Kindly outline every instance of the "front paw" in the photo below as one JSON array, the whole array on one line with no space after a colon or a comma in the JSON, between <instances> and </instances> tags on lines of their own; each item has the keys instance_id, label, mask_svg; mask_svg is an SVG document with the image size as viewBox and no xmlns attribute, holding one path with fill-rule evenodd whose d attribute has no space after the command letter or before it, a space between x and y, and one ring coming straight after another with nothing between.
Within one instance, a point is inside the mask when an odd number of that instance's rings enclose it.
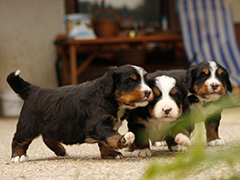
<instances>
[{"instance_id":1,"label":"front paw","mask_svg":"<svg viewBox=\"0 0 240 180\"><path fill-rule=\"evenodd\" d=\"M214 139L216 140L209 141L208 144L210 146L224 146L225 144L224 140L220 139Z\"/></svg>"},{"instance_id":2,"label":"front paw","mask_svg":"<svg viewBox=\"0 0 240 180\"><path fill-rule=\"evenodd\" d=\"M179 145L187 147L190 147L191 146L191 142L188 136L185 135L181 133L180 133L176 135L174 141L175 139L175 142Z\"/></svg>"},{"instance_id":3,"label":"front paw","mask_svg":"<svg viewBox=\"0 0 240 180\"><path fill-rule=\"evenodd\" d=\"M153 146L162 147L167 145L166 141L156 141L158 142L154 142L153 145Z\"/></svg>"},{"instance_id":4,"label":"front paw","mask_svg":"<svg viewBox=\"0 0 240 180\"><path fill-rule=\"evenodd\" d=\"M174 146L171 146L170 149L172 151L180 152L178 151L185 151L188 149L186 148L188 147L184 146L178 144Z\"/></svg>"},{"instance_id":5,"label":"front paw","mask_svg":"<svg viewBox=\"0 0 240 180\"><path fill-rule=\"evenodd\" d=\"M131 132L126 133L123 137L123 140L124 146L130 145L133 144L133 143L135 139L135 135Z\"/></svg>"},{"instance_id":6,"label":"front paw","mask_svg":"<svg viewBox=\"0 0 240 180\"><path fill-rule=\"evenodd\" d=\"M143 158L147 157L151 157L152 154L150 149L148 148L144 148L146 149L141 149L135 150L132 154L132 156L137 157L143 157Z\"/></svg>"},{"instance_id":7,"label":"front paw","mask_svg":"<svg viewBox=\"0 0 240 180\"><path fill-rule=\"evenodd\" d=\"M103 159L121 159L123 157L122 153L114 150L109 150L109 151L102 153L101 156Z\"/></svg>"}]
</instances>

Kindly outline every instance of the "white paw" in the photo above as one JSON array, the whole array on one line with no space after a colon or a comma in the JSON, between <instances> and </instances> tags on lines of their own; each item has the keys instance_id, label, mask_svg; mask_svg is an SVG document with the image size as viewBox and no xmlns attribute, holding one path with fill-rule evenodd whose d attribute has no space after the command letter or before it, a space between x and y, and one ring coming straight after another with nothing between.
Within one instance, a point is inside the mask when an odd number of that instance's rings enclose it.
<instances>
[{"instance_id":1,"label":"white paw","mask_svg":"<svg viewBox=\"0 0 240 180\"><path fill-rule=\"evenodd\" d=\"M225 144L224 140L220 139L214 139L216 140L209 141L208 144L210 146L221 146L225 145Z\"/></svg>"},{"instance_id":2,"label":"white paw","mask_svg":"<svg viewBox=\"0 0 240 180\"><path fill-rule=\"evenodd\" d=\"M135 139L135 135L131 132L129 132L125 134L124 137L126 141L125 145L129 144L127 145L129 145L133 143Z\"/></svg>"},{"instance_id":3,"label":"white paw","mask_svg":"<svg viewBox=\"0 0 240 180\"><path fill-rule=\"evenodd\" d=\"M154 146L160 147L165 146L167 145L166 141L158 141L154 143Z\"/></svg>"},{"instance_id":4,"label":"white paw","mask_svg":"<svg viewBox=\"0 0 240 180\"><path fill-rule=\"evenodd\" d=\"M190 147L191 146L191 142L188 136L185 135L181 133L180 133L176 135L175 137L175 141L178 145L187 146L185 147Z\"/></svg>"},{"instance_id":5,"label":"white paw","mask_svg":"<svg viewBox=\"0 0 240 180\"><path fill-rule=\"evenodd\" d=\"M11 161L12 162L19 162L28 161L29 160L28 156L24 155L20 156L17 156L12 158Z\"/></svg>"},{"instance_id":6,"label":"white paw","mask_svg":"<svg viewBox=\"0 0 240 180\"><path fill-rule=\"evenodd\" d=\"M186 146L178 145L180 144L173 146L172 145L170 149L173 151L186 151L188 148Z\"/></svg>"},{"instance_id":7,"label":"white paw","mask_svg":"<svg viewBox=\"0 0 240 180\"><path fill-rule=\"evenodd\" d=\"M152 154L150 149L148 148L144 148L146 149L141 149L133 151L132 156L137 157L145 157L143 158L147 157L151 157Z\"/></svg>"}]
</instances>

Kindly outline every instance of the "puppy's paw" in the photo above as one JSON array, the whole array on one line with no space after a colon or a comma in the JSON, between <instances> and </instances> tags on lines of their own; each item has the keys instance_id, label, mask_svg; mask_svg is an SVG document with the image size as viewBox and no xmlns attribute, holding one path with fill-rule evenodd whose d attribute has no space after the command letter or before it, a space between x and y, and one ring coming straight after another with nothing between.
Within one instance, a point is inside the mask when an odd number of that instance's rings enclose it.
<instances>
[{"instance_id":1,"label":"puppy's paw","mask_svg":"<svg viewBox=\"0 0 240 180\"><path fill-rule=\"evenodd\" d=\"M181 133L180 133L176 135L175 138L175 142L179 145L187 147L190 147L191 146L191 142L189 138L189 137Z\"/></svg>"},{"instance_id":2,"label":"puppy's paw","mask_svg":"<svg viewBox=\"0 0 240 180\"><path fill-rule=\"evenodd\" d=\"M17 162L21 162L28 161L29 160L28 156L24 155L20 156L16 156L11 159L11 162L15 162L13 163Z\"/></svg>"},{"instance_id":3,"label":"puppy's paw","mask_svg":"<svg viewBox=\"0 0 240 180\"><path fill-rule=\"evenodd\" d=\"M208 144L210 146L221 146L225 145L225 144L224 140L220 139L214 139L216 140L209 141Z\"/></svg>"},{"instance_id":4,"label":"puppy's paw","mask_svg":"<svg viewBox=\"0 0 240 180\"><path fill-rule=\"evenodd\" d=\"M153 145L159 147L166 146L167 145L166 141L156 141L158 142L154 142Z\"/></svg>"},{"instance_id":5,"label":"puppy's paw","mask_svg":"<svg viewBox=\"0 0 240 180\"><path fill-rule=\"evenodd\" d=\"M178 145L180 144L173 146L170 147L171 152L172 151L186 151L188 148L186 146Z\"/></svg>"},{"instance_id":6,"label":"puppy's paw","mask_svg":"<svg viewBox=\"0 0 240 180\"><path fill-rule=\"evenodd\" d=\"M143 157L143 158L147 157L151 157L152 154L150 149L148 148L144 148L146 149L140 149L133 151L132 156L137 157Z\"/></svg>"},{"instance_id":7,"label":"puppy's paw","mask_svg":"<svg viewBox=\"0 0 240 180\"><path fill-rule=\"evenodd\" d=\"M133 144L133 143L135 139L135 135L131 132L129 132L125 134L123 138L125 142L125 145L128 145Z\"/></svg>"},{"instance_id":8,"label":"puppy's paw","mask_svg":"<svg viewBox=\"0 0 240 180\"><path fill-rule=\"evenodd\" d=\"M101 153L101 157L104 159L121 159L123 157L122 153L114 150L107 150L109 151L104 152L106 151L102 152Z\"/></svg>"}]
</instances>

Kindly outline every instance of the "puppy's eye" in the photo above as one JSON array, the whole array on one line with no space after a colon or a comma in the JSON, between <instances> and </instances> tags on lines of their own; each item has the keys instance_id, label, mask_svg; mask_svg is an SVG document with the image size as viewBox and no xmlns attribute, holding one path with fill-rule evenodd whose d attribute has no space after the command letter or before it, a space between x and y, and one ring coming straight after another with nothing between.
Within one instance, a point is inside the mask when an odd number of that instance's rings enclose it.
<instances>
[{"instance_id":1,"label":"puppy's eye","mask_svg":"<svg viewBox=\"0 0 240 180\"><path fill-rule=\"evenodd\" d=\"M217 75L218 75L223 78L227 78L227 73L222 70L223 69L218 69L217 71Z\"/></svg>"},{"instance_id":2,"label":"puppy's eye","mask_svg":"<svg viewBox=\"0 0 240 180\"><path fill-rule=\"evenodd\" d=\"M128 78L124 80L124 84L130 84L135 82L136 80L130 77L131 78Z\"/></svg>"},{"instance_id":3,"label":"puppy's eye","mask_svg":"<svg viewBox=\"0 0 240 180\"><path fill-rule=\"evenodd\" d=\"M207 77L207 74L205 72L201 72L199 76L200 77Z\"/></svg>"},{"instance_id":4,"label":"puppy's eye","mask_svg":"<svg viewBox=\"0 0 240 180\"><path fill-rule=\"evenodd\" d=\"M228 77L227 73L222 72L219 76L220 80L221 79L227 80L228 78Z\"/></svg>"}]
</instances>

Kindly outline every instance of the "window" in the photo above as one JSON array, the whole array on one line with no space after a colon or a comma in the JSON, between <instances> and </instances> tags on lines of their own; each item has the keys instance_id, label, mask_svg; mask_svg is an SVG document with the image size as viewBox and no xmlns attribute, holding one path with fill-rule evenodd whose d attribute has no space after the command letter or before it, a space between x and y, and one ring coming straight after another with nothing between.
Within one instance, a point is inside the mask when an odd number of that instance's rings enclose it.
<instances>
[{"instance_id":1,"label":"window","mask_svg":"<svg viewBox=\"0 0 240 180\"><path fill-rule=\"evenodd\" d=\"M129 29L133 28L144 29L149 29L160 30L160 1L158 0L151 0L151 2L148 1L150 0L78 0L78 12L83 13L87 13L92 14L97 10L104 7L105 8L110 8L112 9L120 16L121 20L121 25L122 29Z\"/></svg>"}]
</instances>

